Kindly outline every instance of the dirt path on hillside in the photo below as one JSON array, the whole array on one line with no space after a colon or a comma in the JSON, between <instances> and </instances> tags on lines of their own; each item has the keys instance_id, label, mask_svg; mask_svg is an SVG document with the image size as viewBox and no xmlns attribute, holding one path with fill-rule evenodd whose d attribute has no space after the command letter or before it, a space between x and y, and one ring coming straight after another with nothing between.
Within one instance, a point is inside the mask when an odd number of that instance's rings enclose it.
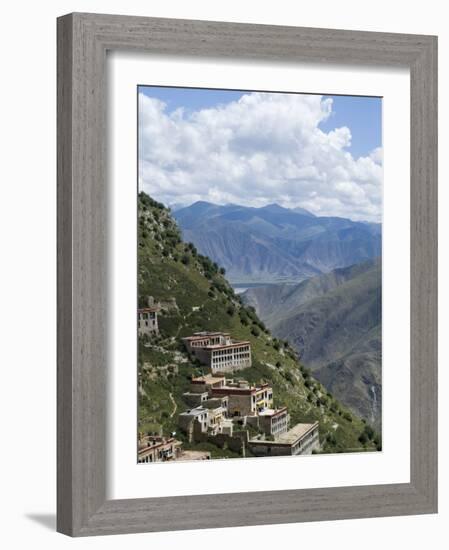
<instances>
[{"instance_id":1,"label":"dirt path on hillside","mask_svg":"<svg viewBox=\"0 0 449 550\"><path fill-rule=\"evenodd\" d=\"M176 402L173 397L172 393L169 393L170 400L172 401L173 405L173 410L171 414L170 413L170 418L172 418L175 414L177 410L177 406Z\"/></svg>"}]
</instances>

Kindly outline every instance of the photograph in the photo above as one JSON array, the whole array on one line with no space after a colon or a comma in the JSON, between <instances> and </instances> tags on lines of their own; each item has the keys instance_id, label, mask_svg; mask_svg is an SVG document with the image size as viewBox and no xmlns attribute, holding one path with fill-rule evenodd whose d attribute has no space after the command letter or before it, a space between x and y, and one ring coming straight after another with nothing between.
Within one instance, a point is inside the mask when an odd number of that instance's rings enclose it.
<instances>
[{"instance_id":1,"label":"photograph","mask_svg":"<svg viewBox=\"0 0 449 550\"><path fill-rule=\"evenodd\" d=\"M382 451L382 214L383 210L382 97L139 85L137 91L138 145L137 224L137 307L138 377L137 460L138 464L215 459L251 458Z\"/></svg>"},{"instance_id":2,"label":"photograph","mask_svg":"<svg viewBox=\"0 0 449 550\"><path fill-rule=\"evenodd\" d=\"M449 330L448 254L449 217L445 213L449 182L449 163L438 162L449 143L441 117L449 87L449 42L444 3L405 6L384 0L370 6L354 0L314 2L217 2L170 0L163 2L60 1L51 3L11 2L4 6L1 128L4 134L2 224L2 360L3 368L2 537L4 549L117 550L136 547L229 550L287 545L334 550L378 550L397 541L407 550L416 550L448 538L449 477L438 458L449 456L449 438L438 434L449 422L444 393L449 384L449 346L439 345L439 326ZM38 318L27 331L23 317L32 307ZM23 346L33 351L30 360L23 361Z\"/></svg>"}]
</instances>

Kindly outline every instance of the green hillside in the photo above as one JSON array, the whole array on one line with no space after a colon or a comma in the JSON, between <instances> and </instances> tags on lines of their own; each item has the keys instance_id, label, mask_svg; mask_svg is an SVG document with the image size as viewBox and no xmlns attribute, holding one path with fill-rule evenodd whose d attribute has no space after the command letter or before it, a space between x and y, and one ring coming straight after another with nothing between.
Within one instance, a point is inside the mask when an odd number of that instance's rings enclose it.
<instances>
[{"instance_id":1,"label":"green hillside","mask_svg":"<svg viewBox=\"0 0 449 550\"><path fill-rule=\"evenodd\" d=\"M182 399L182 393L188 390L190 377L207 371L204 366L191 361L185 352L180 338L202 330L217 330L230 332L233 338L251 340L253 366L234 375L254 383L266 381L273 385L275 405L288 405L292 424L318 420L323 452L336 452L380 449L380 441L369 426L337 401L310 374L298 361L296 353L286 342L273 338L252 307L244 306L226 280L224 271L206 257L200 255L192 244L182 242L179 230L169 211L146 195L140 192L138 213L139 217L138 284L140 305L144 304L147 296L152 296L164 306L159 315L160 335L150 340L139 339L139 431L177 432L177 437L182 439L178 426L178 414L190 407ZM213 457L237 456L229 451L220 449L208 444Z\"/></svg>"},{"instance_id":2,"label":"green hillside","mask_svg":"<svg viewBox=\"0 0 449 550\"><path fill-rule=\"evenodd\" d=\"M331 392L358 415L364 418L380 430L381 424L381 401L382 395L381 372L381 284L382 278L380 258L352 266L332 271L328 274L312 278L297 285L275 285L251 289L243 295L244 302L252 305L277 338L287 339L298 352L303 362L324 385Z\"/></svg>"}]
</instances>

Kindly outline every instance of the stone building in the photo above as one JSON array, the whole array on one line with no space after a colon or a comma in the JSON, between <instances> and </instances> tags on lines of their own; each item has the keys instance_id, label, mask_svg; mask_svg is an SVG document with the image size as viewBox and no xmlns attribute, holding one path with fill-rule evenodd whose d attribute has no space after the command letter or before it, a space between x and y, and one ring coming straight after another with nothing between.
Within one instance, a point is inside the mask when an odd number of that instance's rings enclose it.
<instances>
[{"instance_id":1,"label":"stone building","mask_svg":"<svg viewBox=\"0 0 449 550\"><path fill-rule=\"evenodd\" d=\"M148 303L147 307L140 308L137 310L138 316L138 332L139 336L157 334L159 333L158 322L158 313L160 310L160 305L154 301L153 297L149 295L147 302Z\"/></svg>"},{"instance_id":2,"label":"stone building","mask_svg":"<svg viewBox=\"0 0 449 550\"><path fill-rule=\"evenodd\" d=\"M188 436L190 441L204 440L204 436L215 436L222 433L232 435L233 428L232 421L228 421L227 416L227 408L222 405L222 400L217 400L209 403L209 407L205 406L199 406L193 409L187 410L179 415L179 426Z\"/></svg>"},{"instance_id":3,"label":"stone building","mask_svg":"<svg viewBox=\"0 0 449 550\"><path fill-rule=\"evenodd\" d=\"M223 386L211 389L210 394L212 398L228 396L228 412L229 416L254 416L266 408L271 408L273 403L273 394L272 387L268 384L263 384L260 386L251 386L245 381L235 382L237 383L229 382Z\"/></svg>"},{"instance_id":4,"label":"stone building","mask_svg":"<svg viewBox=\"0 0 449 550\"><path fill-rule=\"evenodd\" d=\"M260 430L267 435L275 437L275 438L288 431L288 426L290 418L287 408L285 407L278 409L265 409L258 413L259 425Z\"/></svg>"},{"instance_id":5,"label":"stone building","mask_svg":"<svg viewBox=\"0 0 449 550\"><path fill-rule=\"evenodd\" d=\"M208 427L208 433L211 435L217 435L218 433L222 433L223 424L226 418L226 414L227 412L225 408L218 406L219 407L208 408L209 413L208 418L209 418Z\"/></svg>"},{"instance_id":6,"label":"stone building","mask_svg":"<svg viewBox=\"0 0 449 550\"><path fill-rule=\"evenodd\" d=\"M192 336L183 338L183 341L189 353L198 358L200 362L208 366L211 370L212 374L230 372L246 368L251 367L251 346L249 341L238 341L231 339L230 333L220 332L197 332Z\"/></svg>"},{"instance_id":7,"label":"stone building","mask_svg":"<svg viewBox=\"0 0 449 550\"><path fill-rule=\"evenodd\" d=\"M190 391L194 393L199 393L208 392L215 388L223 387L226 383L226 378L223 376L216 376L209 374L201 376L191 378L191 384Z\"/></svg>"},{"instance_id":8,"label":"stone building","mask_svg":"<svg viewBox=\"0 0 449 550\"><path fill-rule=\"evenodd\" d=\"M217 397L210 397L202 403L207 408L211 408L222 407L226 412L226 417L228 414L229 401L228 396L221 396Z\"/></svg>"},{"instance_id":9,"label":"stone building","mask_svg":"<svg viewBox=\"0 0 449 550\"><path fill-rule=\"evenodd\" d=\"M185 411L179 415L179 427L190 436L194 436L196 432L197 433L206 433L209 425L209 409L202 406L198 406L198 407Z\"/></svg>"},{"instance_id":10,"label":"stone building","mask_svg":"<svg viewBox=\"0 0 449 550\"><path fill-rule=\"evenodd\" d=\"M248 447L255 456L280 456L303 455L312 454L312 451L318 451L320 447L319 442L319 437L318 422L311 424L298 424L286 432L281 434L272 441L264 439L252 439L248 441Z\"/></svg>"},{"instance_id":11,"label":"stone building","mask_svg":"<svg viewBox=\"0 0 449 550\"><path fill-rule=\"evenodd\" d=\"M194 407L204 406L204 404L208 399L208 392L184 392L183 395L183 400L191 407L196 408Z\"/></svg>"},{"instance_id":12,"label":"stone building","mask_svg":"<svg viewBox=\"0 0 449 550\"><path fill-rule=\"evenodd\" d=\"M176 460L181 451L181 442L172 437L167 438L160 436L146 436L139 438L138 446L138 463L164 462L165 461Z\"/></svg>"}]
</instances>

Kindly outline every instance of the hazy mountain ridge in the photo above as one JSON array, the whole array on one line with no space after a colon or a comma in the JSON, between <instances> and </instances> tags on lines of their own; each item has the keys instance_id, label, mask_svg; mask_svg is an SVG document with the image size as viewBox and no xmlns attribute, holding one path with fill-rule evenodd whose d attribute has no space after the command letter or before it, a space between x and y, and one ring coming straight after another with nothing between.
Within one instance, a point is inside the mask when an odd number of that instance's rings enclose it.
<instances>
[{"instance_id":1,"label":"hazy mountain ridge","mask_svg":"<svg viewBox=\"0 0 449 550\"><path fill-rule=\"evenodd\" d=\"M305 365L311 368L317 378L333 393L360 415L379 426L381 413L381 260L377 259L329 273L303 282L298 285L277 285L248 289L243 296L244 301L253 306L275 336L288 340L298 352Z\"/></svg>"},{"instance_id":2,"label":"hazy mountain ridge","mask_svg":"<svg viewBox=\"0 0 449 550\"><path fill-rule=\"evenodd\" d=\"M381 250L381 233L379 224L358 222L336 217L319 217L302 209L287 209L275 204L259 208L232 205L220 206L205 202L199 202L176 211L174 215L180 226L185 240L193 242L200 252L209 257L227 270L228 278L233 282L247 282L300 281L342 267L354 264L378 256Z\"/></svg>"}]
</instances>

